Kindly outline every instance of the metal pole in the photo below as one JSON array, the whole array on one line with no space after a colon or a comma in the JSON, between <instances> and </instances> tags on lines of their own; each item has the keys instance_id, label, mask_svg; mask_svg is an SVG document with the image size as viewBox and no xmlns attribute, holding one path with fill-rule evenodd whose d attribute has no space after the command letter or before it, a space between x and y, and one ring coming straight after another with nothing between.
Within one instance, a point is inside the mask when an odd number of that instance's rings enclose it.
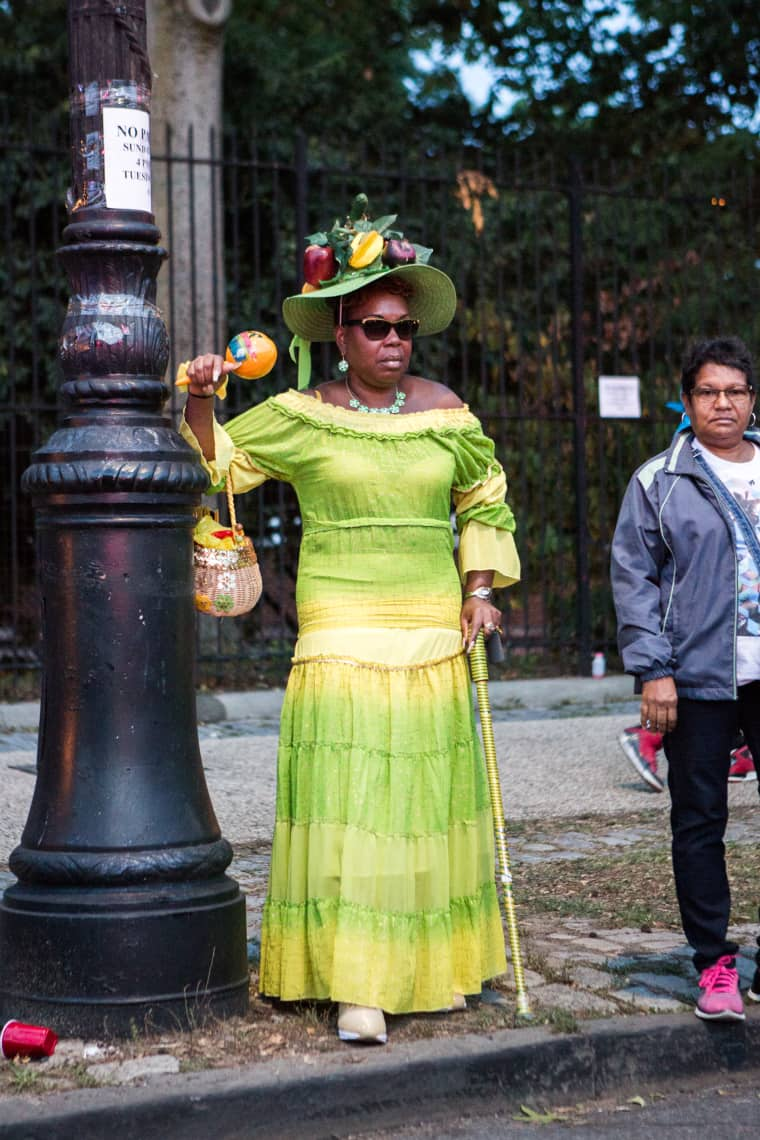
<instances>
[{"instance_id":1,"label":"metal pole","mask_svg":"<svg viewBox=\"0 0 760 1140\"><path fill-rule=\"evenodd\" d=\"M591 600L589 569L588 502L587 492L588 484L586 454L586 432L587 422L584 377L582 206L583 188L579 163L574 158L570 163L569 206L571 294L571 331L575 482L577 614L578 668L580 675L590 675L592 655Z\"/></svg>"},{"instance_id":2,"label":"metal pole","mask_svg":"<svg viewBox=\"0 0 760 1140\"><path fill-rule=\"evenodd\" d=\"M496 752L488 687L488 667L484 635L480 632L470 653L470 671L476 689L489 788L499 877L502 889L502 898L506 919L515 984L518 1017L528 1019L532 1017L526 991L519 935L512 885L512 877L505 822L503 802Z\"/></svg>"},{"instance_id":3,"label":"metal pole","mask_svg":"<svg viewBox=\"0 0 760 1140\"><path fill-rule=\"evenodd\" d=\"M164 256L150 206L150 70L145 48L145 0L70 0L72 179L62 257L72 292L58 348L67 413L62 426L37 453L22 482L36 506L38 570L42 605L43 661L38 777L26 826L9 864L18 881L6 890L0 904L0 1017L44 1022L65 1035L129 1034L137 1025L174 1026L245 1011L248 994L245 905L237 884L225 874L232 852L219 830L205 783L198 743L194 697L193 512L207 481L197 459L162 413L169 348L165 325L155 304L156 277Z\"/></svg>"}]
</instances>

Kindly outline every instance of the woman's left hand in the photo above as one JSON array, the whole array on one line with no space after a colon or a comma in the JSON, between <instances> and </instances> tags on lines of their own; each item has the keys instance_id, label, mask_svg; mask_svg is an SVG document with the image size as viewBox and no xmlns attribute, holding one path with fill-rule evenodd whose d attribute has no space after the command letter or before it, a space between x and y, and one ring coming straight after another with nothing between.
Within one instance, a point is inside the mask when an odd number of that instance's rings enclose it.
<instances>
[{"instance_id":1,"label":"woman's left hand","mask_svg":"<svg viewBox=\"0 0 760 1140\"><path fill-rule=\"evenodd\" d=\"M469 653L473 647L478 634L482 628L486 637L499 630L502 616L501 612L489 602L476 597L471 597L464 601L460 614L460 622L463 638L463 648Z\"/></svg>"}]
</instances>

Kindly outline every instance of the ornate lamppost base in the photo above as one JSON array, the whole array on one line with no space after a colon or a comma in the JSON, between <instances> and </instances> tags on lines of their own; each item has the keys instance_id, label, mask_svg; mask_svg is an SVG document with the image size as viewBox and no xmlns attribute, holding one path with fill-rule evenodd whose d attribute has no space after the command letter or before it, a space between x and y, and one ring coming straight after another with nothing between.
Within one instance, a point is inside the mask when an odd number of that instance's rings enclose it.
<instances>
[{"instance_id":1,"label":"ornate lamppost base","mask_svg":"<svg viewBox=\"0 0 760 1140\"><path fill-rule=\"evenodd\" d=\"M36 453L22 484L35 499L43 661L37 780L22 840L8 862L18 881L0 899L0 1021L17 1018L44 1023L62 1035L128 1036L134 1029L193 1026L206 1017L246 1012L248 993L245 905L237 884L225 874L233 853L220 831L206 787L197 733L193 674L195 635L192 529L208 476L162 412L169 347L167 330L156 302L156 278L165 255L150 209L150 65L145 49L145 0L69 0L73 180L61 255L71 290L58 350L64 423Z\"/></svg>"},{"instance_id":2,"label":"ornate lamppost base","mask_svg":"<svg viewBox=\"0 0 760 1140\"><path fill-rule=\"evenodd\" d=\"M184 884L89 888L67 888L17 884L7 889L0 903L0 1022L15 1019L48 1025L62 1036L128 1036L134 1032L193 1028L209 1019L245 1014L248 1001L245 903L237 884L224 874L209 880ZM1 978L12 979L12 989Z\"/></svg>"}]
</instances>

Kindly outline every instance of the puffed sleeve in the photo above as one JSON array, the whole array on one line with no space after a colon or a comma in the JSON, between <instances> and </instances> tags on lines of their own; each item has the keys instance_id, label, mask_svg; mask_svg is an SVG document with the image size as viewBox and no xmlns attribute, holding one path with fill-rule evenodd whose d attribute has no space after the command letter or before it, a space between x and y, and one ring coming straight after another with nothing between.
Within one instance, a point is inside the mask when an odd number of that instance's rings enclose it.
<instances>
[{"instance_id":1,"label":"puffed sleeve","mask_svg":"<svg viewBox=\"0 0 760 1140\"><path fill-rule=\"evenodd\" d=\"M460 537L458 557L460 575L463 582L468 572L478 570L494 570L494 587L509 586L520 579L520 559L514 541L515 519L505 500L507 486L505 474L495 456L494 445L483 433L476 420L473 426L458 434L454 482L452 494Z\"/></svg>"},{"instance_id":2,"label":"puffed sleeve","mask_svg":"<svg viewBox=\"0 0 760 1140\"><path fill-rule=\"evenodd\" d=\"M214 418L215 459L208 461L201 455L202 464L209 476L211 493L223 488L227 472L230 472L232 485L236 494L251 490L271 478L290 482L295 453L292 422L278 411L274 398L270 399L227 422L224 427ZM199 443L183 416L179 429L182 436L196 451L201 452Z\"/></svg>"}]
</instances>

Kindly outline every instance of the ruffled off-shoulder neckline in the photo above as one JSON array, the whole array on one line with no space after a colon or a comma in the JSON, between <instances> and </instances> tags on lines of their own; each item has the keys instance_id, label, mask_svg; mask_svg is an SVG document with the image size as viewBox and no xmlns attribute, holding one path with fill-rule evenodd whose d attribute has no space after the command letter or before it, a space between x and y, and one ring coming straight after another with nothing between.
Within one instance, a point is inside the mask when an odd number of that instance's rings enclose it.
<instances>
[{"instance_id":1,"label":"ruffled off-shoulder neckline","mask_svg":"<svg viewBox=\"0 0 760 1140\"><path fill-rule=\"evenodd\" d=\"M271 398L270 404L288 415L316 425L328 427L357 435L392 436L412 435L465 429L480 428L480 423L465 404L457 408L435 409L391 415L373 415L317 400L295 389L290 389Z\"/></svg>"}]
</instances>

